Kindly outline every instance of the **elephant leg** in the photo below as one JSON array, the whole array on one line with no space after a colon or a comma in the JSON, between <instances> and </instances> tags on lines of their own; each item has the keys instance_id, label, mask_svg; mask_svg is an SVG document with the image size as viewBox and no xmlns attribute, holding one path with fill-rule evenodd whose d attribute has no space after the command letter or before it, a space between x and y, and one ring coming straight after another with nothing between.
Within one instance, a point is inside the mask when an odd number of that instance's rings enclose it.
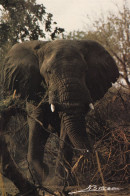
<instances>
[{"instance_id":1,"label":"elephant leg","mask_svg":"<svg viewBox=\"0 0 130 196\"><path fill-rule=\"evenodd\" d=\"M64 156L66 153L65 152L65 148L64 148L66 139L67 134L66 136L66 130L65 132L62 122L61 124L61 129L59 137L59 145L58 156L56 162L56 174L60 174L61 177L64 177L65 169L63 162ZM63 148L64 150L64 151L63 153Z\"/></svg>"},{"instance_id":2,"label":"elephant leg","mask_svg":"<svg viewBox=\"0 0 130 196\"><path fill-rule=\"evenodd\" d=\"M56 174L60 176L60 178L65 180L66 181L70 184L75 184L76 181L74 177L71 172L72 164L73 153L72 146L66 131L64 128L64 125L62 121L61 122L61 130L60 135L59 148L58 157L56 163Z\"/></svg>"},{"instance_id":3,"label":"elephant leg","mask_svg":"<svg viewBox=\"0 0 130 196\"><path fill-rule=\"evenodd\" d=\"M23 175L20 171L14 160L10 154L10 152L8 150L7 144L4 138L5 137L0 136L0 171L4 177L5 177L12 181L14 184L18 189L22 195L26 194L27 195L37 195L35 186L28 181Z\"/></svg>"},{"instance_id":4,"label":"elephant leg","mask_svg":"<svg viewBox=\"0 0 130 196\"><path fill-rule=\"evenodd\" d=\"M46 107L40 106L41 107L37 107L32 104L28 102L27 105L28 118L29 132L29 140L28 153L28 157L29 167L31 168L31 172L35 180L40 184L45 180L49 173L49 169L47 165L43 162L44 152L45 145L49 136L49 133L42 127L46 127L48 126L47 117L47 112Z\"/></svg>"}]
</instances>

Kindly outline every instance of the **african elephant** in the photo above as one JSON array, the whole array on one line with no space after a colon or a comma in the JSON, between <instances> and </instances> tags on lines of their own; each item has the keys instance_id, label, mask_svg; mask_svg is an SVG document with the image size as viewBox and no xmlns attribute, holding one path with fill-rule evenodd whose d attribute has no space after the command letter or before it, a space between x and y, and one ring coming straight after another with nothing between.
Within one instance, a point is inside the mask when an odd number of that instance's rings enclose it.
<instances>
[{"instance_id":1,"label":"african elephant","mask_svg":"<svg viewBox=\"0 0 130 196\"><path fill-rule=\"evenodd\" d=\"M64 153L65 158L71 163L73 153L69 150L69 146L66 145L66 141L76 149L81 151L82 154L87 150L92 151L87 136L85 124L85 116L89 109L89 108L94 109L93 103L97 100L101 99L107 91L117 79L119 75L118 69L114 60L108 52L97 42L89 40L77 41L79 40L57 40L53 41L28 41L23 43L19 43L13 46L7 55L4 66L4 88L8 89L13 92L15 89L22 99L26 99L28 116L29 132L28 161L33 168L40 180L40 181L45 180L49 172L48 167L43 161L44 151L44 147L48 138L50 133L46 130L50 124L54 128L53 130L57 131L62 142L61 147ZM40 104L40 103L46 92L48 92L47 101Z\"/></svg>"}]
</instances>

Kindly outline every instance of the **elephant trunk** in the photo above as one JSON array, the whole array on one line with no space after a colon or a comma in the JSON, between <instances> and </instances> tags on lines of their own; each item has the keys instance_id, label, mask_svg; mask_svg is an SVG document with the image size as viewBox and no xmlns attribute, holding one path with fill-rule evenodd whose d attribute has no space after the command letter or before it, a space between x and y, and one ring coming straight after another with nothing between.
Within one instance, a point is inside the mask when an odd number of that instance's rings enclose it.
<instances>
[{"instance_id":1,"label":"elephant trunk","mask_svg":"<svg viewBox=\"0 0 130 196\"><path fill-rule=\"evenodd\" d=\"M72 80L70 76L69 78L69 72L66 77L67 78L62 78L62 80L58 79L58 76L55 80L56 82L53 81L52 84L56 84L56 86L52 86L51 90L49 93L49 101L51 105L51 111L54 112L56 108L57 110L60 114L61 119L64 125L64 127L71 142L75 148L79 149L83 149L85 150L90 148L90 147L86 131L85 117L85 113L87 112L89 105L93 108L92 103L91 105L92 100L89 91L85 85L81 82L80 78L76 77L74 77L74 75Z\"/></svg>"},{"instance_id":2,"label":"elephant trunk","mask_svg":"<svg viewBox=\"0 0 130 196\"><path fill-rule=\"evenodd\" d=\"M88 139L87 133L86 132L85 115L83 113L75 114L71 114L63 113L62 116L62 122L64 123L64 127L71 142L74 147L79 150L87 150L89 149L90 151L90 145Z\"/></svg>"}]
</instances>

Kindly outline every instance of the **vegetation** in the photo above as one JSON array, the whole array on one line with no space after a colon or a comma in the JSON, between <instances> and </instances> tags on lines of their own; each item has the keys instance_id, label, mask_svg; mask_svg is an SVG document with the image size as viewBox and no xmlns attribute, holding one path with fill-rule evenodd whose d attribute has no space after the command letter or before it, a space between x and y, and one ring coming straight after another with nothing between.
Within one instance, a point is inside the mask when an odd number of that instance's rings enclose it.
<instances>
[{"instance_id":1,"label":"vegetation","mask_svg":"<svg viewBox=\"0 0 130 196\"><path fill-rule=\"evenodd\" d=\"M41 4L36 4L36 0L14 0L10 1L6 0L0 0L0 5L2 5L1 12L2 14L0 22L0 29L1 33L0 34L0 41L4 46L6 41L7 42L11 42L11 44L14 44L19 41L30 40L36 40L40 38L45 38L46 36L46 32L50 32L49 33L52 39L54 39L57 33L60 33L64 31L64 29L56 27L57 23L53 21L53 16L51 13L47 13L45 7Z\"/></svg>"},{"instance_id":2,"label":"vegetation","mask_svg":"<svg viewBox=\"0 0 130 196\"><path fill-rule=\"evenodd\" d=\"M47 13L46 8L41 4L36 4L36 0L10 0L12 1L4 0L0 0L0 10L1 14L0 23L0 63L11 46L18 42L24 41L27 40L36 40L41 38L45 38L47 34L49 34L51 39L55 39L56 35L64 31L64 29L56 26L57 23L53 21L53 16L51 13Z\"/></svg>"},{"instance_id":3,"label":"vegetation","mask_svg":"<svg viewBox=\"0 0 130 196\"><path fill-rule=\"evenodd\" d=\"M106 183L111 182L116 182L116 184L122 184L128 182L129 175L128 172L129 163L128 158L129 149L128 151L129 139L129 123L130 95L128 90L117 88L112 87L108 92L103 99L96 103L94 113L89 113L86 118L87 120L87 124L86 126L88 131L91 136L91 141L95 140L94 143L95 150L97 150L99 154L101 167L105 181ZM94 151L93 160L89 167L91 182L95 183L99 183L101 181L101 177L99 174L97 162L96 157Z\"/></svg>"}]
</instances>

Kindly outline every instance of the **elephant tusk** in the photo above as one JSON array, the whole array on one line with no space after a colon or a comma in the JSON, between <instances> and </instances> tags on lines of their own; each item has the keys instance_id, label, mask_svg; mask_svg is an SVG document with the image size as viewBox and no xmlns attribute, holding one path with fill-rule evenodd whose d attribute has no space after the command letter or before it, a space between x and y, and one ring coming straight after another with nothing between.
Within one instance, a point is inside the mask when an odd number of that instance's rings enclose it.
<instances>
[{"instance_id":1,"label":"elephant tusk","mask_svg":"<svg viewBox=\"0 0 130 196\"><path fill-rule=\"evenodd\" d=\"M54 104L51 104L51 111L54 112L55 111L55 107Z\"/></svg>"},{"instance_id":2,"label":"elephant tusk","mask_svg":"<svg viewBox=\"0 0 130 196\"><path fill-rule=\"evenodd\" d=\"M91 102L89 105L90 109L94 110L94 106Z\"/></svg>"}]
</instances>

